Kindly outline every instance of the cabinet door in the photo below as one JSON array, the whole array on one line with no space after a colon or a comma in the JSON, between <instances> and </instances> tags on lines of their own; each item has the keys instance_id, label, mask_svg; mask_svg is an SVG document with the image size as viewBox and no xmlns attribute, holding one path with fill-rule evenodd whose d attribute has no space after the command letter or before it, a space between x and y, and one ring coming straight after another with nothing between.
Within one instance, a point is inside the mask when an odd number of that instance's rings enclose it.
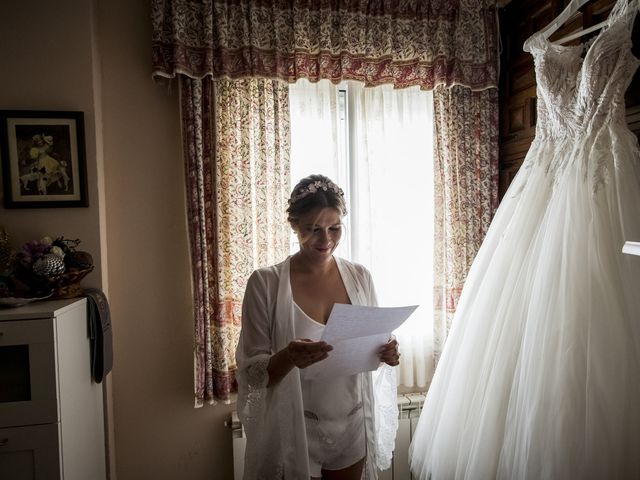
<instances>
[{"instance_id":1,"label":"cabinet door","mask_svg":"<svg viewBox=\"0 0 640 480\"><path fill-rule=\"evenodd\" d=\"M57 423L59 419L57 387L57 365L54 341L53 319L39 319L35 320L9 321L0 322L0 427L15 427L25 425Z\"/></svg>"},{"instance_id":2,"label":"cabinet door","mask_svg":"<svg viewBox=\"0 0 640 480\"><path fill-rule=\"evenodd\" d=\"M61 468L59 442L58 424L42 425L0 429L0 479L23 480L61 480Z\"/></svg>"}]
</instances>

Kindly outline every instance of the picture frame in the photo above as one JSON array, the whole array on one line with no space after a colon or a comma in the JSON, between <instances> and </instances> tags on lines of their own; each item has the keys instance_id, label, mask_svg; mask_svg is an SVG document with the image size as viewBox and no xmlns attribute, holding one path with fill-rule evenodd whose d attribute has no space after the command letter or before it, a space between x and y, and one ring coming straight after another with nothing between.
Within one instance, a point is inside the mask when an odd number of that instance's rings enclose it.
<instances>
[{"instance_id":1,"label":"picture frame","mask_svg":"<svg viewBox=\"0 0 640 480\"><path fill-rule=\"evenodd\" d=\"M83 112L70 111L0 110L0 148L5 208L88 207L86 171L86 160Z\"/></svg>"}]
</instances>

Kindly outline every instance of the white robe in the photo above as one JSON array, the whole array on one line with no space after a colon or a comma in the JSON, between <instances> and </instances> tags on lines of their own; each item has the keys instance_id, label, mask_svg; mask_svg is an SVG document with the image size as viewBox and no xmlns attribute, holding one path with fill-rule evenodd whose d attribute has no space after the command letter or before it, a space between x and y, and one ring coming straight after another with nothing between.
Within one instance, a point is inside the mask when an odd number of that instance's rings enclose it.
<instances>
[{"instance_id":1,"label":"white robe","mask_svg":"<svg viewBox=\"0 0 640 480\"><path fill-rule=\"evenodd\" d=\"M294 337L294 307L290 283L290 257L280 264L254 271L248 282L242 306L242 328L236 355L238 367L238 414L247 435L244 480L310 480L308 454L299 370L295 367L277 385L267 388L268 376L267 367L270 357L287 346ZM395 370L384 363L378 370L361 374L367 453L364 479L377 479L377 469L384 470L390 466L398 422ZM337 265L351 303L355 305L377 305L371 274L363 266L335 257Z\"/></svg>"}]
</instances>

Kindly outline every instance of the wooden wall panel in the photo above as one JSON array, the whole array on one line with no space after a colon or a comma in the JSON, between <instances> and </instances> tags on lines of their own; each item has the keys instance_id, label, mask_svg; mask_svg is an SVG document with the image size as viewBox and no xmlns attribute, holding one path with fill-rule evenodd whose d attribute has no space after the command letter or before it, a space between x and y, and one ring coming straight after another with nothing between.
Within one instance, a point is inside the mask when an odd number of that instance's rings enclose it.
<instances>
[{"instance_id":1,"label":"wooden wall panel","mask_svg":"<svg viewBox=\"0 0 640 480\"><path fill-rule=\"evenodd\" d=\"M530 54L522 50L523 44L528 37L546 26L562 11L568 0L513 0L507 6L500 10L501 37L503 49L501 57L500 96L500 199L521 165L534 137L536 120L536 87L533 60ZM606 19L616 0L593 0L586 4L552 36L551 41L560 38L573 31L588 27ZM634 79L626 94L628 125L640 139L640 72L636 72ZM640 57L640 22L637 18L633 34L635 56ZM567 44L588 40L599 32L595 32Z\"/></svg>"}]
</instances>

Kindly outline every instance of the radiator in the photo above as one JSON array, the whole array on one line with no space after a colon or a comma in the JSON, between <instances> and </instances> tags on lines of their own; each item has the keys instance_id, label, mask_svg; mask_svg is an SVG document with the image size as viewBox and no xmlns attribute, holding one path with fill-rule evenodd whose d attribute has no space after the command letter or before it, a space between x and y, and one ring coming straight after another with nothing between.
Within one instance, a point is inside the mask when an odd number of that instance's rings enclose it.
<instances>
[{"instance_id":1,"label":"radiator","mask_svg":"<svg viewBox=\"0 0 640 480\"><path fill-rule=\"evenodd\" d=\"M234 480L243 480L244 468L244 460L246 443L246 439L242 425L237 415L237 411L233 411L231 415L231 420L225 424L231 429L232 437L233 459L233 464Z\"/></svg>"},{"instance_id":2,"label":"radiator","mask_svg":"<svg viewBox=\"0 0 640 480\"><path fill-rule=\"evenodd\" d=\"M391 468L379 473L379 480L413 480L409 470L408 450L422 407L425 397L424 393L398 395L399 423ZM244 459L246 440L242 427L235 410L226 424L231 429L233 446L233 458L234 480L242 480L244 467Z\"/></svg>"}]
</instances>

